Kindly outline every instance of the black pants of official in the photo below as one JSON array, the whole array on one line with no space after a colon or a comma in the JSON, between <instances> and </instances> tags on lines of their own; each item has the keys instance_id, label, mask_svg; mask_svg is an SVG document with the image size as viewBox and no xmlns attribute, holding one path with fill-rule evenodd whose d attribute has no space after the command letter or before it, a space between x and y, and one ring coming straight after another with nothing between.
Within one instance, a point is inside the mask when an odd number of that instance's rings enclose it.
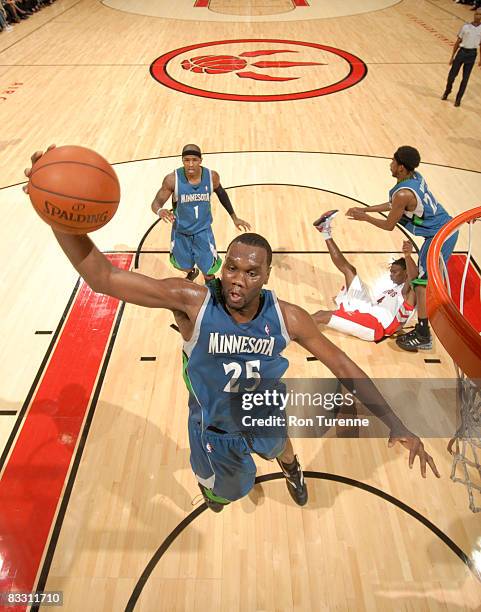
<instances>
[{"instance_id":1,"label":"black pants of official","mask_svg":"<svg viewBox=\"0 0 481 612\"><path fill-rule=\"evenodd\" d=\"M462 78L458 93L457 92L456 101L460 102L464 93L472 70L476 60L477 53L476 49L468 49L460 48L457 53L453 61L453 63L449 72L445 93L447 96L452 90L453 84L462 66L463 69Z\"/></svg>"}]
</instances>

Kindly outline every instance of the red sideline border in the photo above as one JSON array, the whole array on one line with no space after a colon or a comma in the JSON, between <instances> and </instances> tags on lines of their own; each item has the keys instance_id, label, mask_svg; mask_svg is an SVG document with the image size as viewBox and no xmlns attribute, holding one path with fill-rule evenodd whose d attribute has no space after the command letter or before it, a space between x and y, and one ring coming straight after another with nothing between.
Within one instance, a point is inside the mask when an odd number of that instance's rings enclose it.
<instances>
[{"instance_id":1,"label":"red sideline border","mask_svg":"<svg viewBox=\"0 0 481 612\"><path fill-rule=\"evenodd\" d=\"M69 472L85 426L85 419L93 391L103 363L119 305L118 299L94 293L86 284L82 283L34 396L0 479L0 532L0 553L3 561L0 576L0 592L35 591L36 582ZM129 269L133 258L131 254L109 255L109 260L120 269ZM8 612L24 612L28 605L8 607Z\"/></svg>"}]
</instances>

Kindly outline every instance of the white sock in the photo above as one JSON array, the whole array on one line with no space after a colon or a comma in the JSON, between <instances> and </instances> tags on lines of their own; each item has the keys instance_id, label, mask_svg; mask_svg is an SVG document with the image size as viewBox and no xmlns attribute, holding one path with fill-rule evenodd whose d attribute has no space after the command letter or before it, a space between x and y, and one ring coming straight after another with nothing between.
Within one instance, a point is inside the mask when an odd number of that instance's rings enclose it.
<instances>
[{"instance_id":1,"label":"white sock","mask_svg":"<svg viewBox=\"0 0 481 612\"><path fill-rule=\"evenodd\" d=\"M332 237L332 230L331 226L329 222L323 223L323 227L321 231L321 234L325 240L333 238Z\"/></svg>"}]
</instances>

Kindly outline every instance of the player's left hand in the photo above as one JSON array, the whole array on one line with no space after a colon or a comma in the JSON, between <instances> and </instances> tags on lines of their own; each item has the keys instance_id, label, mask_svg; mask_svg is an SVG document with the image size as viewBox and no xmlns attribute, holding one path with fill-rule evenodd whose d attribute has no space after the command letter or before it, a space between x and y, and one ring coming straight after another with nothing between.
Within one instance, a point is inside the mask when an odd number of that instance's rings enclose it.
<instances>
[{"instance_id":1,"label":"player's left hand","mask_svg":"<svg viewBox=\"0 0 481 612\"><path fill-rule=\"evenodd\" d=\"M232 218L235 225L238 230L248 231L251 229L251 225L246 221L237 217L238 216L233 216Z\"/></svg>"},{"instance_id":2,"label":"player's left hand","mask_svg":"<svg viewBox=\"0 0 481 612\"><path fill-rule=\"evenodd\" d=\"M437 478L441 477L432 457L425 451L424 446L420 438L412 434L411 435L399 437L397 436L390 436L388 443L388 447L391 448L398 442L408 450L409 450L409 468L412 469L416 456L419 456L421 473L423 478L426 478L426 465L430 465L429 466Z\"/></svg>"}]
</instances>

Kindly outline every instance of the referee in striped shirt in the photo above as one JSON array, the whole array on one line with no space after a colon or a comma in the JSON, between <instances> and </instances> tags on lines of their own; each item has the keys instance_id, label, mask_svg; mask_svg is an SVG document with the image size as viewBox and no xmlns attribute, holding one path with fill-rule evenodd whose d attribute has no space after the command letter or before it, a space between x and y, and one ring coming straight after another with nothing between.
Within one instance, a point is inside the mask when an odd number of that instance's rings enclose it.
<instances>
[{"instance_id":1,"label":"referee in striped shirt","mask_svg":"<svg viewBox=\"0 0 481 612\"><path fill-rule=\"evenodd\" d=\"M476 60L477 51L477 47L481 45L481 10L476 10L474 17L473 22L464 24L459 31L457 39L454 45L452 55L450 61L451 68L449 73L445 91L441 99L446 101L452 90L453 84L462 66L463 70L461 83L455 101L454 106L459 107L469 79L471 72ZM479 65L481 68L481 53L480 55Z\"/></svg>"}]
</instances>

